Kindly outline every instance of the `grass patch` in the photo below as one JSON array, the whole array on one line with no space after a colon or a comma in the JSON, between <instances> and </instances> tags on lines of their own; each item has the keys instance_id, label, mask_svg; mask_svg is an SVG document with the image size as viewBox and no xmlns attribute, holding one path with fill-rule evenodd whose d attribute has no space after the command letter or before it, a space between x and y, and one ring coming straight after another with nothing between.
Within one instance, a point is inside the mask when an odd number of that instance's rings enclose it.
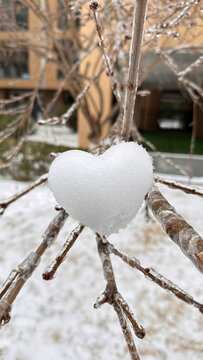
<instances>
[{"instance_id":1,"label":"grass patch","mask_svg":"<svg viewBox=\"0 0 203 360\"><path fill-rule=\"evenodd\" d=\"M49 170L50 163L54 160L50 158L50 152L62 152L72 149L65 146L58 146L37 142L26 141L12 163L9 169L1 171L3 175L9 174L13 179L23 181L28 181L33 180L37 178L41 175ZM11 138L3 142L0 146L1 161L5 162L6 156L16 143L14 139Z\"/></svg>"},{"instance_id":2,"label":"grass patch","mask_svg":"<svg viewBox=\"0 0 203 360\"><path fill-rule=\"evenodd\" d=\"M187 132L165 131L160 131L156 132L141 132L144 137L155 145L158 151L173 153L179 153L188 154L190 150L190 146L191 134ZM203 140L201 139L196 139L194 153L196 154L203 155ZM147 150L151 150L148 147Z\"/></svg>"}]
</instances>

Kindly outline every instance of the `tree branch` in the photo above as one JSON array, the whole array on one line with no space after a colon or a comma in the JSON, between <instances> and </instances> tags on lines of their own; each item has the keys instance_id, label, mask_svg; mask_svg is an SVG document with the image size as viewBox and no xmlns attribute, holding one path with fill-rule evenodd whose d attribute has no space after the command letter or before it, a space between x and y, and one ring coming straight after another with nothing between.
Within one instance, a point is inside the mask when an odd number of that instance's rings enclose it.
<instances>
[{"instance_id":1,"label":"tree branch","mask_svg":"<svg viewBox=\"0 0 203 360\"><path fill-rule=\"evenodd\" d=\"M12 305L15 299L23 286L32 274L36 268L39 264L41 257L48 247L51 246L57 237L59 232L67 219L68 215L63 209L52 221L45 232L42 242L35 252L31 252L26 258L18 267L16 271L16 275L6 281L0 294L2 297L0 301L0 326L5 324L10 321L10 313Z\"/></svg>"},{"instance_id":2,"label":"tree branch","mask_svg":"<svg viewBox=\"0 0 203 360\"><path fill-rule=\"evenodd\" d=\"M110 243L111 248L111 252L115 255L119 257L127 264L133 268L135 268L143 273L145 277L151 280L165 290L169 291L170 292L178 298L186 303L195 307L198 308L201 313L203 313L203 304L200 303L193 299L193 297L180 288L171 281L162 275L152 268L149 267L145 268L141 265L139 260L133 256L131 256L124 254L119 251L111 244Z\"/></svg>"},{"instance_id":3,"label":"tree branch","mask_svg":"<svg viewBox=\"0 0 203 360\"><path fill-rule=\"evenodd\" d=\"M131 46L129 56L130 57L129 62L128 80L125 94L123 123L122 134L127 142L128 140L130 131L133 119L135 102L138 83L139 68L140 62L141 52L141 48L144 31L145 22L147 10L148 0L136 0L134 7L134 13L132 35Z\"/></svg>"},{"instance_id":4,"label":"tree branch","mask_svg":"<svg viewBox=\"0 0 203 360\"><path fill-rule=\"evenodd\" d=\"M148 194L146 198L147 202L155 216L161 224L163 228L172 240L179 246L182 251L195 265L199 271L203 273L203 240L199 234L194 230L192 226L187 223L176 211L165 198L160 192L155 185Z\"/></svg>"},{"instance_id":5,"label":"tree branch","mask_svg":"<svg viewBox=\"0 0 203 360\"><path fill-rule=\"evenodd\" d=\"M78 225L71 233L67 240L64 244L59 254L53 262L47 267L42 276L44 280L52 280L58 268L65 259L66 256L68 252L75 242L82 231L83 231L84 227L83 225Z\"/></svg>"},{"instance_id":6,"label":"tree branch","mask_svg":"<svg viewBox=\"0 0 203 360\"><path fill-rule=\"evenodd\" d=\"M130 355L132 360L140 360L133 338L131 331L127 322L127 318L132 325L134 331L136 335L141 339L145 336L145 331L142 326L138 325L137 321L134 318L133 314L125 300L122 297L118 291L116 283L113 269L110 256L111 248L108 242L105 237L101 238L99 234L96 234L97 245L99 254L103 269L104 277L107 283L106 288L104 292L96 302L94 306L96 309L103 304L108 303L113 306L117 314L128 348Z\"/></svg>"},{"instance_id":7,"label":"tree branch","mask_svg":"<svg viewBox=\"0 0 203 360\"><path fill-rule=\"evenodd\" d=\"M13 196L6 200L1 201L0 204L0 215L2 215L7 207L12 203L32 190L36 187L47 181L48 175L47 173L39 177L39 179L38 179L32 183L26 188L13 195Z\"/></svg>"},{"instance_id":8,"label":"tree branch","mask_svg":"<svg viewBox=\"0 0 203 360\"><path fill-rule=\"evenodd\" d=\"M203 197L203 191L200 189L190 186L181 184L174 181L169 180L160 178L157 176L155 176L154 179L155 181L163 184L173 189L180 190L188 194L196 195L202 197Z\"/></svg>"}]
</instances>

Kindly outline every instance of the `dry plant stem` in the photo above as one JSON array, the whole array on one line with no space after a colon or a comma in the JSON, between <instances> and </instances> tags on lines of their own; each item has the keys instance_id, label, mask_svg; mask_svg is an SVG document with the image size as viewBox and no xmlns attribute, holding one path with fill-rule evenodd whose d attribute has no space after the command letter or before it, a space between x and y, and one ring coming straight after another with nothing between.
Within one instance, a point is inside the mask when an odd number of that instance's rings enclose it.
<instances>
[{"instance_id":1,"label":"dry plant stem","mask_svg":"<svg viewBox=\"0 0 203 360\"><path fill-rule=\"evenodd\" d=\"M141 265L139 260L137 258L124 254L119 251L111 244L110 243L111 248L111 252L115 255L119 257L127 264L133 268L135 268L140 271L145 275L145 277L151 280L162 288L170 292L178 298L186 303L195 307L198 308L201 313L203 313L203 304L200 303L196 301L188 294L172 282L159 273L153 269L149 267L145 268Z\"/></svg>"},{"instance_id":2,"label":"dry plant stem","mask_svg":"<svg viewBox=\"0 0 203 360\"><path fill-rule=\"evenodd\" d=\"M200 189L190 186L185 185L178 183L174 182L176 181L171 181L166 179L158 178L160 177L156 176L154 178L155 181L163 184L173 189L180 190L188 194L196 195L202 197L203 197L203 191L200 190Z\"/></svg>"},{"instance_id":3,"label":"dry plant stem","mask_svg":"<svg viewBox=\"0 0 203 360\"><path fill-rule=\"evenodd\" d=\"M197 128L197 104L195 103L193 103L193 114L192 129L191 140L190 147L190 151L189 166L189 176L191 179L192 175L192 160L193 160L192 156L194 152L195 143Z\"/></svg>"},{"instance_id":4,"label":"dry plant stem","mask_svg":"<svg viewBox=\"0 0 203 360\"><path fill-rule=\"evenodd\" d=\"M158 220L170 238L179 246L182 251L195 265L199 271L203 273L203 240L199 234L182 218L182 216L177 213L174 207L170 205L170 204L160 192L155 185L148 194L146 198L148 204L155 216Z\"/></svg>"},{"instance_id":5,"label":"dry plant stem","mask_svg":"<svg viewBox=\"0 0 203 360\"><path fill-rule=\"evenodd\" d=\"M127 346L131 357L131 360L140 360L140 358L135 345L132 335L131 331L125 317L123 312L121 308L118 304L119 303L114 303L113 306L115 311L116 311L120 324L124 337L126 341Z\"/></svg>"},{"instance_id":6,"label":"dry plant stem","mask_svg":"<svg viewBox=\"0 0 203 360\"><path fill-rule=\"evenodd\" d=\"M104 277L106 281L106 287L105 291L102 295L101 299L98 300L95 307L98 307L106 302L113 306L117 314L128 348L132 360L140 359L138 354L136 348L132 335L131 331L127 322L124 311L122 309L123 306L128 314L127 316L131 323L132 318L134 320L132 312L128 309L130 311L127 311L127 304L122 298L118 291L116 283L113 269L110 256L110 249L109 244L105 237L102 238L98 233L96 236L98 251L102 265L103 269ZM134 330L135 322L133 321L132 325ZM122 302L122 307L118 304ZM145 329L141 328L139 329L143 331ZM136 329L136 333L138 333L137 328Z\"/></svg>"},{"instance_id":7,"label":"dry plant stem","mask_svg":"<svg viewBox=\"0 0 203 360\"><path fill-rule=\"evenodd\" d=\"M116 301L118 304L122 309L124 313L129 320L133 328L135 334L139 339L143 339L144 338L146 333L144 328L135 320L134 315L129 306L120 294L119 293L116 297Z\"/></svg>"},{"instance_id":8,"label":"dry plant stem","mask_svg":"<svg viewBox=\"0 0 203 360\"><path fill-rule=\"evenodd\" d=\"M23 286L32 274L36 268L39 264L41 257L46 250L54 241L57 237L59 232L64 224L66 219L67 219L68 215L63 209L52 221L49 225L47 229L44 234L42 242L35 252L31 252L26 258L18 267L17 271L17 276L13 277L14 278L5 282L10 286L4 287L3 296L0 302L0 326L10 321L10 315L11 307L15 299Z\"/></svg>"},{"instance_id":9,"label":"dry plant stem","mask_svg":"<svg viewBox=\"0 0 203 360\"><path fill-rule=\"evenodd\" d=\"M61 265L65 258L68 252L71 248L81 233L83 231L84 227L83 225L78 225L71 233L68 239L64 244L59 255L56 258L51 265L48 266L48 267L42 275L44 280L49 280L53 279L56 272L59 266Z\"/></svg>"},{"instance_id":10,"label":"dry plant stem","mask_svg":"<svg viewBox=\"0 0 203 360\"><path fill-rule=\"evenodd\" d=\"M135 0L134 15L133 24L132 37L130 51L129 68L127 84L125 95L123 125L122 134L127 142L128 140L134 114L134 109L137 89L138 83L139 67L141 54L141 48L144 30L147 8L148 0Z\"/></svg>"},{"instance_id":11,"label":"dry plant stem","mask_svg":"<svg viewBox=\"0 0 203 360\"><path fill-rule=\"evenodd\" d=\"M158 48L157 50L157 54L159 54L164 61L174 74L176 77L178 82L180 82L182 86L183 86L190 96L194 103L198 104L199 105L202 110L203 108L203 107L201 99L203 95L203 92L201 88L196 84L194 82L187 79L182 75L182 71L181 73L179 73L176 65L172 58L165 52Z\"/></svg>"},{"instance_id":12,"label":"dry plant stem","mask_svg":"<svg viewBox=\"0 0 203 360\"><path fill-rule=\"evenodd\" d=\"M89 6L93 13L96 26L96 30L98 35L99 40L99 44L102 51L105 65L106 69L106 73L108 77L109 76L111 80L111 86L114 94L117 100L118 104L121 104L121 99L120 94L118 88L118 84L113 75L113 69L109 58L106 52L106 44L104 38L102 29L101 24L99 18L98 11L97 11L99 4L97 0L93 0L89 2Z\"/></svg>"},{"instance_id":13,"label":"dry plant stem","mask_svg":"<svg viewBox=\"0 0 203 360\"><path fill-rule=\"evenodd\" d=\"M0 299L2 299L2 298L5 294L16 278L20 272L19 270L12 270L4 284L2 286L0 292Z\"/></svg>"},{"instance_id":14,"label":"dry plant stem","mask_svg":"<svg viewBox=\"0 0 203 360\"><path fill-rule=\"evenodd\" d=\"M12 203L14 202L32 190L43 183L47 181L48 175L47 173L39 177L36 181L32 183L26 188L21 191L20 191L8 199L0 202L0 215L2 215L7 207Z\"/></svg>"}]
</instances>

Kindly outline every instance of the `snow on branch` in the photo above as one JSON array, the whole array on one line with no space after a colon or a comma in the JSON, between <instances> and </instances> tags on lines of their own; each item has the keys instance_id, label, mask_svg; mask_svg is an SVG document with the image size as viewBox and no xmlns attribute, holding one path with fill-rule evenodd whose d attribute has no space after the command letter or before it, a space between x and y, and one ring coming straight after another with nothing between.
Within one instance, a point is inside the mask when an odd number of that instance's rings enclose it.
<instances>
[{"instance_id":1,"label":"snow on branch","mask_svg":"<svg viewBox=\"0 0 203 360\"><path fill-rule=\"evenodd\" d=\"M156 182L158 182L168 186L169 187L173 189L180 190L181 190L188 194L196 195L202 197L203 197L203 192L202 190L195 187L181 184L174 181L169 180L160 178L161 177L155 176L154 178Z\"/></svg>"},{"instance_id":2,"label":"snow on branch","mask_svg":"<svg viewBox=\"0 0 203 360\"><path fill-rule=\"evenodd\" d=\"M72 115L75 110L77 109L80 104L81 101L84 97L89 89L95 82L100 76L104 70L104 67L102 67L89 81L82 90L77 96L74 103L71 106L61 117L57 117L57 116L43 120L42 119L38 120L39 125L53 125L60 124L65 125Z\"/></svg>"},{"instance_id":3,"label":"snow on branch","mask_svg":"<svg viewBox=\"0 0 203 360\"><path fill-rule=\"evenodd\" d=\"M126 141L128 141L130 131L133 119L134 112L134 108L138 83L139 68L141 55L141 48L143 37L147 10L148 0L139 0L134 2L134 13L133 24L131 45L130 49L129 58L129 66L128 77L125 95L124 106L124 112L122 133Z\"/></svg>"},{"instance_id":4,"label":"snow on branch","mask_svg":"<svg viewBox=\"0 0 203 360\"><path fill-rule=\"evenodd\" d=\"M132 360L139 360L140 358L138 353L136 347L128 321L129 321L132 326L133 330L135 334L138 338L143 339L145 335L145 331L141 325L139 325L135 319L133 314L125 300L122 297L118 291L113 268L110 255L111 255L111 247L106 238L107 237L102 237L98 234L96 234L97 245L98 251L102 265L105 281L106 279L106 288L102 295L98 298L96 302L94 307L97 308L105 303L112 305L117 314L124 337Z\"/></svg>"},{"instance_id":5,"label":"snow on branch","mask_svg":"<svg viewBox=\"0 0 203 360\"><path fill-rule=\"evenodd\" d=\"M12 196L8 199L6 200L2 200L0 203L0 215L2 215L7 207L12 203L14 202L32 190L43 183L47 181L48 175L47 173L46 173L41 176L35 181L32 183L26 188L20 191Z\"/></svg>"},{"instance_id":6,"label":"snow on branch","mask_svg":"<svg viewBox=\"0 0 203 360\"><path fill-rule=\"evenodd\" d=\"M155 283L165 290L171 293L181 300L188 304L193 306L199 309L200 312L203 313L203 304L200 303L193 299L193 297L187 293L168 279L159 273L154 269L149 267L145 268L143 267L138 259L133 256L128 255L124 254L119 251L111 244L109 244L110 246L111 252L115 255L119 257L127 264L133 268L135 268L143 273L146 278L153 281Z\"/></svg>"},{"instance_id":7,"label":"snow on branch","mask_svg":"<svg viewBox=\"0 0 203 360\"><path fill-rule=\"evenodd\" d=\"M203 273L203 240L201 236L194 230L192 226L187 223L176 211L174 207L170 205L170 204L160 192L155 185L147 195L146 200L153 213L171 239L179 246L182 251L195 265L199 271Z\"/></svg>"},{"instance_id":8,"label":"snow on branch","mask_svg":"<svg viewBox=\"0 0 203 360\"><path fill-rule=\"evenodd\" d=\"M111 86L118 103L119 104L121 104L121 96L120 96L118 83L115 78L114 75L113 68L109 57L106 51L106 45L101 25L99 18L98 9L99 5L98 1L94 0L89 1L89 6L93 13L96 26L96 30L98 35L99 40L99 44L102 51L105 65L106 69L106 75L110 77L111 81Z\"/></svg>"},{"instance_id":9,"label":"snow on branch","mask_svg":"<svg viewBox=\"0 0 203 360\"><path fill-rule=\"evenodd\" d=\"M58 268L65 259L69 250L74 244L78 237L81 233L83 231L84 227L83 225L78 225L71 233L67 240L64 244L59 254L56 258L46 269L42 275L44 280L52 280L55 275Z\"/></svg>"},{"instance_id":10,"label":"snow on branch","mask_svg":"<svg viewBox=\"0 0 203 360\"><path fill-rule=\"evenodd\" d=\"M54 241L57 237L59 232L67 219L68 215L63 209L52 221L49 225L47 229L44 234L42 242L35 252L31 252L22 263L18 266L17 270L13 270L14 276L11 273L8 278L4 284L0 292L0 326L5 324L9 322L11 317L10 314L12 305L14 301L21 289L39 264L41 257L48 247L52 245Z\"/></svg>"}]
</instances>

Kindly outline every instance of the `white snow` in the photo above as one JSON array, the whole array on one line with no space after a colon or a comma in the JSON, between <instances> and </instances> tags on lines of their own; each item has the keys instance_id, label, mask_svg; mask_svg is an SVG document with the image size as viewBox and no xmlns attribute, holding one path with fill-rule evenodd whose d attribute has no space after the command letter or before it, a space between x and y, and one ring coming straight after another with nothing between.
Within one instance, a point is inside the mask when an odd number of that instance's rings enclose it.
<instances>
[{"instance_id":1,"label":"white snow","mask_svg":"<svg viewBox=\"0 0 203 360\"><path fill-rule=\"evenodd\" d=\"M0 360L7 360L105 360L130 360L116 315L110 305L105 305L96 310L92 307L98 296L103 292L105 285L94 234L91 230L86 228L77 241L59 270L55 279L49 282L42 280L41 274L48 264L55 258L61 247L76 224L70 217L66 223L58 239L46 252L39 266L23 288L13 305L11 322L0 330ZM203 352L203 315L196 309L184 303L146 279L143 275L112 255L112 259L119 290L124 298L129 304L138 321L146 330L146 336L143 340L135 339L142 360L201 360ZM203 303L203 278L191 262L184 256L176 245L168 239L157 222L145 223L144 212L142 208L129 226L118 234L110 236L110 241L121 251L139 259L144 266L151 266L178 285L198 301ZM11 205L0 219L1 224L0 241L0 283L2 284L12 269L17 267L30 252L36 249L42 240L42 235L51 220L57 214L54 210L55 200L47 185L42 185ZM203 224L202 220L203 200L196 196L173 190L161 184L160 188L164 195L199 233L203 235ZM26 185L15 181L0 180L0 198L5 198Z\"/></svg>"},{"instance_id":2,"label":"white snow","mask_svg":"<svg viewBox=\"0 0 203 360\"><path fill-rule=\"evenodd\" d=\"M153 182L153 171L151 158L143 147L135 143L127 143L123 142L113 146L101 155L95 155L79 150L71 150L63 153L54 160L49 171L49 184L58 202L74 219L78 220L81 224L86 225L100 234L105 235L116 233L121 229L126 227L129 222L134 218Z\"/></svg>"},{"instance_id":3,"label":"white snow","mask_svg":"<svg viewBox=\"0 0 203 360\"><path fill-rule=\"evenodd\" d=\"M63 145L69 147L77 148L78 146L78 134L73 132L72 129L66 126L56 126L50 125L52 126L45 125L47 126L41 126L39 124L36 128L35 132L29 136L28 137L29 141L46 143L50 144L59 145Z\"/></svg>"}]
</instances>

